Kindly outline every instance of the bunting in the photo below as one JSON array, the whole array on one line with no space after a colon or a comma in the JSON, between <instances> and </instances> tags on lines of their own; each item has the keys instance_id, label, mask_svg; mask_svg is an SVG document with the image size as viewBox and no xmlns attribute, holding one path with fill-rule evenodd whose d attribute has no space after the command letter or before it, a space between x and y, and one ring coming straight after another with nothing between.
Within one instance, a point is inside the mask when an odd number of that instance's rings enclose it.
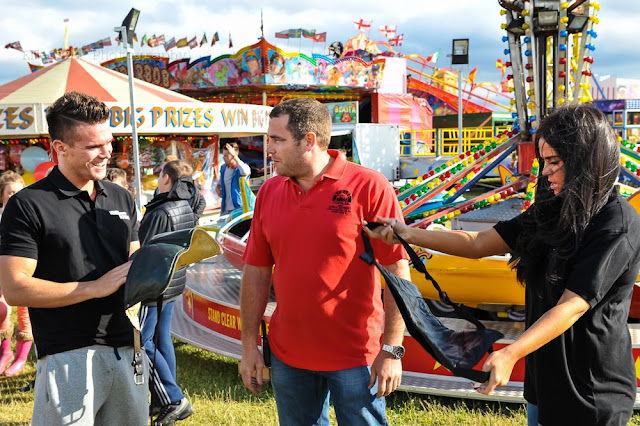
<instances>
[{"instance_id":1,"label":"bunting","mask_svg":"<svg viewBox=\"0 0 640 426\"><path fill-rule=\"evenodd\" d=\"M389 44L393 46L401 46L403 42L403 34L401 34L393 38L389 39Z\"/></svg>"},{"instance_id":2,"label":"bunting","mask_svg":"<svg viewBox=\"0 0 640 426\"><path fill-rule=\"evenodd\" d=\"M172 37L169 41L164 44L165 51L167 51L171 49L176 47L176 44L175 37Z\"/></svg>"},{"instance_id":3,"label":"bunting","mask_svg":"<svg viewBox=\"0 0 640 426\"><path fill-rule=\"evenodd\" d=\"M361 31L368 30L372 27L371 26L372 21L364 21L363 19L359 19L359 20L354 19L353 22L358 30Z\"/></svg>"},{"instance_id":4,"label":"bunting","mask_svg":"<svg viewBox=\"0 0 640 426\"><path fill-rule=\"evenodd\" d=\"M5 48L9 49L9 48L17 50L21 52L23 52L23 50L19 41L15 41L17 42L7 43L9 44L5 45Z\"/></svg>"},{"instance_id":5,"label":"bunting","mask_svg":"<svg viewBox=\"0 0 640 426\"><path fill-rule=\"evenodd\" d=\"M219 36L217 31L212 37L211 47L212 45L213 47L218 40L219 42Z\"/></svg>"},{"instance_id":6,"label":"bunting","mask_svg":"<svg viewBox=\"0 0 640 426\"><path fill-rule=\"evenodd\" d=\"M36 65L29 63L28 62L29 67L31 71L31 72L35 72L43 68L45 66L41 65Z\"/></svg>"},{"instance_id":7,"label":"bunting","mask_svg":"<svg viewBox=\"0 0 640 426\"><path fill-rule=\"evenodd\" d=\"M392 26L384 25L386 26L381 26L379 27L379 31L387 38L391 38L395 36L396 32L396 25Z\"/></svg>"},{"instance_id":8,"label":"bunting","mask_svg":"<svg viewBox=\"0 0 640 426\"><path fill-rule=\"evenodd\" d=\"M112 46L112 43L110 37L106 37L106 38L99 40L98 43L99 43L101 47Z\"/></svg>"}]
</instances>

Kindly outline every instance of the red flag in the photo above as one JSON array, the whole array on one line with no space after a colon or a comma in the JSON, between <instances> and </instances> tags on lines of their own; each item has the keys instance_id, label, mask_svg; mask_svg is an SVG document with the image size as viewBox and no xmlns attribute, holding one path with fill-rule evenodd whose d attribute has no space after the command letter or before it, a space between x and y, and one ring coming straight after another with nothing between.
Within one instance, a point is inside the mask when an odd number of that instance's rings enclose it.
<instances>
[{"instance_id":1,"label":"red flag","mask_svg":"<svg viewBox=\"0 0 640 426\"><path fill-rule=\"evenodd\" d=\"M321 32L323 33L318 33L314 35L313 40L314 43L325 42L326 42L326 32Z\"/></svg>"},{"instance_id":2,"label":"red flag","mask_svg":"<svg viewBox=\"0 0 640 426\"><path fill-rule=\"evenodd\" d=\"M198 46L197 36L195 36L188 42L188 46L192 49Z\"/></svg>"},{"instance_id":3,"label":"red flag","mask_svg":"<svg viewBox=\"0 0 640 426\"><path fill-rule=\"evenodd\" d=\"M403 34L402 34L390 39L389 40L389 44L393 46L401 46L403 42Z\"/></svg>"},{"instance_id":4,"label":"red flag","mask_svg":"<svg viewBox=\"0 0 640 426\"><path fill-rule=\"evenodd\" d=\"M233 48L232 38L231 37L230 32L229 35L229 47L230 49Z\"/></svg>"},{"instance_id":5,"label":"red flag","mask_svg":"<svg viewBox=\"0 0 640 426\"><path fill-rule=\"evenodd\" d=\"M500 91L503 93L508 93L509 91L509 81L507 80L503 80L505 81L501 81L500 86Z\"/></svg>"},{"instance_id":6,"label":"red flag","mask_svg":"<svg viewBox=\"0 0 640 426\"><path fill-rule=\"evenodd\" d=\"M289 31L287 30L279 32L277 32L275 34L275 38L285 39L289 39Z\"/></svg>"},{"instance_id":7,"label":"red flag","mask_svg":"<svg viewBox=\"0 0 640 426\"><path fill-rule=\"evenodd\" d=\"M478 66L477 64L476 67L470 71L468 78L472 85L474 85L475 77L477 72Z\"/></svg>"},{"instance_id":8,"label":"red flag","mask_svg":"<svg viewBox=\"0 0 640 426\"><path fill-rule=\"evenodd\" d=\"M204 33L202 38L200 42L200 46L202 46L204 44L208 43L208 41L206 37L206 33Z\"/></svg>"},{"instance_id":9,"label":"red flag","mask_svg":"<svg viewBox=\"0 0 640 426\"><path fill-rule=\"evenodd\" d=\"M15 41L17 42L7 43L9 44L5 45L5 48L10 48L23 52L23 50L19 41Z\"/></svg>"},{"instance_id":10,"label":"red flag","mask_svg":"<svg viewBox=\"0 0 640 426\"><path fill-rule=\"evenodd\" d=\"M359 19L359 20L354 19L353 21L355 25L358 30L363 31L371 28L371 21L364 21L363 19Z\"/></svg>"}]
</instances>

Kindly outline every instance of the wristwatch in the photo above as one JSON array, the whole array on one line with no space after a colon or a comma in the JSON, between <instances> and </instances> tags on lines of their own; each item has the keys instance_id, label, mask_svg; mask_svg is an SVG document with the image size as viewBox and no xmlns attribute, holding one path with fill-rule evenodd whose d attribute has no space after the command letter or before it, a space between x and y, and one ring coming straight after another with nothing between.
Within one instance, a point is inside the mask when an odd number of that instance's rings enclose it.
<instances>
[{"instance_id":1,"label":"wristwatch","mask_svg":"<svg viewBox=\"0 0 640 426\"><path fill-rule=\"evenodd\" d=\"M382 350L389 353L394 356L395 359L402 359L405 354L405 350L404 346L398 345L400 346L393 346L385 344L382 345Z\"/></svg>"}]
</instances>

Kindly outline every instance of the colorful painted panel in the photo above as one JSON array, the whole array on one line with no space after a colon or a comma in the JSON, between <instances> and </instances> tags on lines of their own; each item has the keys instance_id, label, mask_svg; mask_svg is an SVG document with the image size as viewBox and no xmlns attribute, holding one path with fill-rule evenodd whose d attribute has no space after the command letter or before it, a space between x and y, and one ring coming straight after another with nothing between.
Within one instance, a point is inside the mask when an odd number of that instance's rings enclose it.
<instances>
[{"instance_id":1,"label":"colorful painted panel","mask_svg":"<svg viewBox=\"0 0 640 426\"><path fill-rule=\"evenodd\" d=\"M383 76L384 60L368 62L358 57L345 57L337 61L325 55L315 54L309 56L299 52L289 53L262 41L254 45L246 47L233 55L223 55L212 59L208 56L191 61L188 57L168 62L169 58L147 57L134 57L135 76L144 80L173 90L184 89L199 89L217 87L229 87L266 84L273 85L338 86L378 88ZM106 67L127 74L126 58L118 58L102 64Z\"/></svg>"}]
</instances>

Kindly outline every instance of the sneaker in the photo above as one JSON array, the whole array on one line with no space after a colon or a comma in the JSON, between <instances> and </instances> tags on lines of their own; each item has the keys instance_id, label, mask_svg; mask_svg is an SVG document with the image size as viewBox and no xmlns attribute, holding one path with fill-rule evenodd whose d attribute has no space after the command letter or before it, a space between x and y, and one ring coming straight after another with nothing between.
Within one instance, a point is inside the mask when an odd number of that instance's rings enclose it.
<instances>
[{"instance_id":1,"label":"sneaker","mask_svg":"<svg viewBox=\"0 0 640 426\"><path fill-rule=\"evenodd\" d=\"M151 424L155 426L164 426L173 425L176 421L185 419L193 413L193 407L186 397L177 403L164 406L156 419Z\"/></svg>"},{"instance_id":2,"label":"sneaker","mask_svg":"<svg viewBox=\"0 0 640 426\"><path fill-rule=\"evenodd\" d=\"M150 405L149 408L149 416L151 417L155 417L161 412L163 408L162 406L158 406Z\"/></svg>"}]
</instances>

